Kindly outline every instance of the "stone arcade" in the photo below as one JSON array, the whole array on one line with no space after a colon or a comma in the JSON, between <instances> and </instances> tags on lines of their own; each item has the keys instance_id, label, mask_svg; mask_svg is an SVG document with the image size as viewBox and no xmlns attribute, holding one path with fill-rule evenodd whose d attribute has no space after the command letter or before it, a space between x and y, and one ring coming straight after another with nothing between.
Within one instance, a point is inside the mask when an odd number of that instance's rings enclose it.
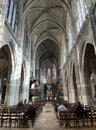
<instances>
[{"instance_id":1,"label":"stone arcade","mask_svg":"<svg viewBox=\"0 0 96 130\"><path fill-rule=\"evenodd\" d=\"M24 101L26 98L27 102L34 96L37 96L41 98L45 98L44 86L47 82L47 80L51 81L53 86L52 98L59 96L63 96L61 97L69 102L73 102L80 101L84 104L96 105L96 0L0 0L0 103L11 106L12 105L16 105L20 100ZM34 86L35 87L31 88L34 80L36 81Z\"/></svg>"}]
</instances>

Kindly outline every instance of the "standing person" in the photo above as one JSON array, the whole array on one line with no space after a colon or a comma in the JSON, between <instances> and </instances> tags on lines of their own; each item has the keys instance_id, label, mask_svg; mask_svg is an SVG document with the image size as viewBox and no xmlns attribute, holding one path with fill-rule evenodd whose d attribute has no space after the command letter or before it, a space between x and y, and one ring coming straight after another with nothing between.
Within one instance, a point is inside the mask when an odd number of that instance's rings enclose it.
<instances>
[{"instance_id":1,"label":"standing person","mask_svg":"<svg viewBox=\"0 0 96 130\"><path fill-rule=\"evenodd\" d=\"M24 104L26 104L26 98L24 101Z\"/></svg>"}]
</instances>

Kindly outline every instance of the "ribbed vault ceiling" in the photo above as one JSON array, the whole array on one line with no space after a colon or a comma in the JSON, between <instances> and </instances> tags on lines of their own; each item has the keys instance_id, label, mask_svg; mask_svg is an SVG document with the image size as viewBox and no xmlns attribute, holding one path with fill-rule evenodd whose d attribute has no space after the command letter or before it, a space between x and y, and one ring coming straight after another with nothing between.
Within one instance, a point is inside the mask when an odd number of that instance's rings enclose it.
<instances>
[{"instance_id":1,"label":"ribbed vault ceiling","mask_svg":"<svg viewBox=\"0 0 96 130\"><path fill-rule=\"evenodd\" d=\"M26 24L28 28L31 38L32 46L36 49L38 50L37 55L40 61L38 61L44 63L45 59L47 58L47 61L51 58L52 63L53 62L57 62L58 64L58 58L56 57L59 57L61 45L61 38L62 34L65 38L66 36L66 14L71 12L70 1L72 0L22 0L24 1L23 6L24 4L24 16L26 19ZM55 48L53 44L58 44L56 46ZM47 43L48 45L46 46L45 44ZM48 40L51 39L53 39L52 40ZM51 42L53 41L53 43ZM53 60L54 59L56 60Z\"/></svg>"},{"instance_id":2,"label":"ribbed vault ceiling","mask_svg":"<svg viewBox=\"0 0 96 130\"><path fill-rule=\"evenodd\" d=\"M61 57L59 57L60 53L59 55L59 49L56 43L53 41L49 39L48 39L44 41L39 45L39 46L37 50L37 54L36 52L37 56L35 57L39 57L38 58L40 65L43 65L49 67L47 66L51 67L54 63L56 67L57 65L58 67L59 62L58 64L59 60L57 60ZM51 49L50 47L51 45Z\"/></svg>"}]
</instances>

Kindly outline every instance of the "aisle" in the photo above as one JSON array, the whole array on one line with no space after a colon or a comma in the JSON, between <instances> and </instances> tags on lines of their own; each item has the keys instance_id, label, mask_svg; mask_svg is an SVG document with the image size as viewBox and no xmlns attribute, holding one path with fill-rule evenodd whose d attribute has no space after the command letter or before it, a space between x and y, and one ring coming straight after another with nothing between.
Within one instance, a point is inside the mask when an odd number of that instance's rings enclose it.
<instances>
[{"instance_id":1,"label":"aisle","mask_svg":"<svg viewBox=\"0 0 96 130\"><path fill-rule=\"evenodd\" d=\"M61 128L59 126L58 120L56 119L56 115L54 111L54 108L50 102L46 103L46 104L43 109L42 113L40 114L38 119L37 120L34 128L38 128L44 130L49 129L54 130L59 129L57 130L61 130Z\"/></svg>"},{"instance_id":2,"label":"aisle","mask_svg":"<svg viewBox=\"0 0 96 130\"><path fill-rule=\"evenodd\" d=\"M81 127L75 128L64 128L66 127L60 128L58 121L56 117L56 115L54 111L54 108L50 102L47 102L45 106L44 105L43 110L36 121L35 125L33 129L34 130L95 130L96 128L96 127L88 127L84 128L86 127L82 128L83 127L79 128Z\"/></svg>"}]
</instances>

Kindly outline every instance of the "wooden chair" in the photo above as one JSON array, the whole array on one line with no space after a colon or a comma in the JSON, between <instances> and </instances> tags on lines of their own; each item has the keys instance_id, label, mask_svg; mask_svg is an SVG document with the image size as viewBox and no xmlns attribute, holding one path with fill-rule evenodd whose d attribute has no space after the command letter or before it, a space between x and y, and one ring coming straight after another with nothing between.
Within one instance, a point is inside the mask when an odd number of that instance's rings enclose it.
<instances>
[{"instance_id":1,"label":"wooden chair","mask_svg":"<svg viewBox=\"0 0 96 130\"><path fill-rule=\"evenodd\" d=\"M17 112L19 111L13 110L15 111L11 111L10 114L10 127L18 127L18 122L20 115L21 114Z\"/></svg>"},{"instance_id":2,"label":"wooden chair","mask_svg":"<svg viewBox=\"0 0 96 130\"><path fill-rule=\"evenodd\" d=\"M93 125L96 125L96 108L93 108L92 111L92 117Z\"/></svg>"},{"instance_id":3,"label":"wooden chair","mask_svg":"<svg viewBox=\"0 0 96 130\"><path fill-rule=\"evenodd\" d=\"M88 110L84 110L86 111L87 115L84 116L85 121L87 126L93 126L92 111L91 109L86 109Z\"/></svg>"},{"instance_id":4,"label":"wooden chair","mask_svg":"<svg viewBox=\"0 0 96 130\"><path fill-rule=\"evenodd\" d=\"M75 114L75 126L85 126L84 113L80 111L77 111L79 112Z\"/></svg>"},{"instance_id":5,"label":"wooden chair","mask_svg":"<svg viewBox=\"0 0 96 130\"><path fill-rule=\"evenodd\" d=\"M0 108L0 125L1 127L1 123L2 115L2 108Z\"/></svg>"},{"instance_id":6,"label":"wooden chair","mask_svg":"<svg viewBox=\"0 0 96 130\"><path fill-rule=\"evenodd\" d=\"M28 119L29 118L20 118L18 119L19 123L18 121L18 127L21 128L29 128Z\"/></svg>"},{"instance_id":7,"label":"wooden chair","mask_svg":"<svg viewBox=\"0 0 96 130\"><path fill-rule=\"evenodd\" d=\"M4 127L2 126L6 127L10 127L10 122L9 124L10 120L10 113L6 112L2 112L1 119L1 127Z\"/></svg>"},{"instance_id":8,"label":"wooden chair","mask_svg":"<svg viewBox=\"0 0 96 130\"><path fill-rule=\"evenodd\" d=\"M70 127L73 126L75 127L76 125L76 119L75 115L74 110L68 110L68 120L69 124L68 124Z\"/></svg>"},{"instance_id":9,"label":"wooden chair","mask_svg":"<svg viewBox=\"0 0 96 130\"><path fill-rule=\"evenodd\" d=\"M31 120L32 127L33 127L35 123L35 119L36 117L32 114L30 115L28 115L27 120L28 118L28 123L30 126L30 122Z\"/></svg>"},{"instance_id":10,"label":"wooden chair","mask_svg":"<svg viewBox=\"0 0 96 130\"><path fill-rule=\"evenodd\" d=\"M59 114L60 118L59 119L59 123L62 128L62 125L67 126L68 120L68 112L66 111L60 111Z\"/></svg>"}]
</instances>

